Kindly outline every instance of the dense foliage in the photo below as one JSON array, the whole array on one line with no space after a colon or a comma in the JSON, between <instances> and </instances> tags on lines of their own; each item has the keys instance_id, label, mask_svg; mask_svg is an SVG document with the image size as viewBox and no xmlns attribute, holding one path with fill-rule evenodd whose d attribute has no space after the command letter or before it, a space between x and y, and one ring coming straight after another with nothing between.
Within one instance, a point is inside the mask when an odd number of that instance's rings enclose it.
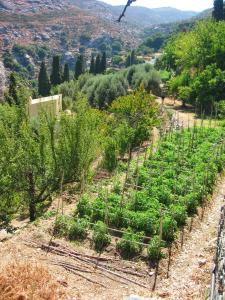
<instances>
[{"instance_id":1,"label":"dense foliage","mask_svg":"<svg viewBox=\"0 0 225 300\"><path fill-rule=\"evenodd\" d=\"M159 72L154 69L151 65L145 64L140 65L136 65L119 72L112 74L100 75L94 76L91 74L86 73L80 76L78 80L65 83L52 90L58 93L62 93L64 98L65 108L72 108L77 96L80 92L84 93L87 97L91 105L101 109L109 107L114 100L119 97L127 95L130 89L134 90L138 89L142 84L146 91L157 95L160 94L160 89L161 77Z\"/></svg>"},{"instance_id":2,"label":"dense foliage","mask_svg":"<svg viewBox=\"0 0 225 300\"><path fill-rule=\"evenodd\" d=\"M193 30L188 33L181 33L175 36L173 36L166 46L161 62L163 66L174 72L174 76L168 83L169 94L179 98L184 101L184 103L188 102L197 106L200 111L207 113L211 112L216 103L224 99L225 81L225 62L224 58L225 54L225 22L203 21L197 24Z\"/></svg>"},{"instance_id":3,"label":"dense foliage","mask_svg":"<svg viewBox=\"0 0 225 300\"><path fill-rule=\"evenodd\" d=\"M1 188L1 213L0 222L9 219L12 213L17 211L18 209L29 210L30 219L34 220L47 204L50 196L60 188L61 184L77 181L83 187L88 177L91 166L94 160L98 157L101 146L101 128L102 120L100 112L94 110L89 107L85 100L81 99L77 104L77 111L75 116L61 116L60 121L44 114L37 120L28 120L23 110L14 106L10 107L7 105L0 105L0 130L1 142L0 153L1 159L0 164L1 172L0 176Z\"/></svg>"}]
</instances>

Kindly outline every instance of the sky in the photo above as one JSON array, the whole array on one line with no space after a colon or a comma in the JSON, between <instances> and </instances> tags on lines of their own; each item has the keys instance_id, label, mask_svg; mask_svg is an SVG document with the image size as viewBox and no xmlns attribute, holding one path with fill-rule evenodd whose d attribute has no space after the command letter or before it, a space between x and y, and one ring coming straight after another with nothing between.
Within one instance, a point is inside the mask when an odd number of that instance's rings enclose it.
<instances>
[{"instance_id":1,"label":"sky","mask_svg":"<svg viewBox=\"0 0 225 300\"><path fill-rule=\"evenodd\" d=\"M213 6L213 0L159 0L137 0L136 3L131 4L133 5L144 6L149 8L164 7L168 7L168 6L176 8L183 10L202 11ZM100 0L102 1L112 5L121 5L125 4L128 0Z\"/></svg>"}]
</instances>

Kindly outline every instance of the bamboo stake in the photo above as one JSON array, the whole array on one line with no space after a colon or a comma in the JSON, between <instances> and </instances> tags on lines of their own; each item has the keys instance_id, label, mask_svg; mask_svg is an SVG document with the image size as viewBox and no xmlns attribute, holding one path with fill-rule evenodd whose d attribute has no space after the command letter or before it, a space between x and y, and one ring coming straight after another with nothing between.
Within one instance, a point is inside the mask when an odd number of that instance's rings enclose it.
<instances>
[{"instance_id":1,"label":"bamboo stake","mask_svg":"<svg viewBox=\"0 0 225 300\"><path fill-rule=\"evenodd\" d=\"M152 289L152 291L155 291L156 287L158 274L159 268L159 257L161 249L162 236L163 232L162 214L162 206L160 209L160 228L159 243L159 250L157 263L156 268L155 274L154 281Z\"/></svg>"}]
</instances>

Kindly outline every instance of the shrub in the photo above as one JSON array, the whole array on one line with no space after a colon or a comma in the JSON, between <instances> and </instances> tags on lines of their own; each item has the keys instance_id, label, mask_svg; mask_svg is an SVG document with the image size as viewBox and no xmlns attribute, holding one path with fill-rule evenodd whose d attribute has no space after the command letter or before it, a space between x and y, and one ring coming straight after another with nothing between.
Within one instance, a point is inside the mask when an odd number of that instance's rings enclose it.
<instances>
[{"instance_id":1,"label":"shrub","mask_svg":"<svg viewBox=\"0 0 225 300\"><path fill-rule=\"evenodd\" d=\"M70 217L63 215L62 215L58 217L57 216L56 221L53 230L53 234L56 236L62 237L63 236L68 236L68 233L71 225L71 221L72 221Z\"/></svg>"},{"instance_id":2,"label":"shrub","mask_svg":"<svg viewBox=\"0 0 225 300\"><path fill-rule=\"evenodd\" d=\"M86 194L84 195L83 195L78 203L77 207L76 214L80 215L78 216L81 217L90 216L92 212L91 202L90 204L89 196Z\"/></svg>"},{"instance_id":3,"label":"shrub","mask_svg":"<svg viewBox=\"0 0 225 300\"><path fill-rule=\"evenodd\" d=\"M117 165L117 145L116 143L112 138L108 138L105 148L104 159L103 164L104 168L110 172L114 171L116 169Z\"/></svg>"},{"instance_id":4,"label":"shrub","mask_svg":"<svg viewBox=\"0 0 225 300\"><path fill-rule=\"evenodd\" d=\"M156 262L160 260L160 259L164 257L163 252L162 254L161 247L163 246L163 242L161 240L160 242L160 237L157 235L151 239L151 240L148 247L148 257L150 261Z\"/></svg>"},{"instance_id":5,"label":"shrub","mask_svg":"<svg viewBox=\"0 0 225 300\"><path fill-rule=\"evenodd\" d=\"M139 244L140 243L143 241L143 233L140 233L139 231L138 235L134 233L131 229L128 229L123 235L121 240L117 243L117 249L120 253L123 258L129 259L141 254L141 253L143 249L143 245Z\"/></svg>"},{"instance_id":6,"label":"shrub","mask_svg":"<svg viewBox=\"0 0 225 300\"><path fill-rule=\"evenodd\" d=\"M21 299L33 299L44 300L67 299L65 292L60 285L49 273L46 269L41 266L28 263L17 262L11 264L7 266L1 271L0 278L0 299L4 300Z\"/></svg>"},{"instance_id":7,"label":"shrub","mask_svg":"<svg viewBox=\"0 0 225 300\"><path fill-rule=\"evenodd\" d=\"M163 229L162 236L163 240L167 242L168 244L173 242L175 238L175 233L177 229L177 225L176 221L172 219L172 217L167 215L163 217L162 228Z\"/></svg>"},{"instance_id":8,"label":"shrub","mask_svg":"<svg viewBox=\"0 0 225 300\"><path fill-rule=\"evenodd\" d=\"M72 224L69 230L69 239L72 240L82 240L86 238L87 236L88 224L87 220L83 219L76 219Z\"/></svg>"},{"instance_id":9,"label":"shrub","mask_svg":"<svg viewBox=\"0 0 225 300\"><path fill-rule=\"evenodd\" d=\"M111 238L109 234L106 226L103 222L99 221L98 221L94 227L93 239L94 245L96 251L101 253L102 252L103 252L106 247L110 244L111 240Z\"/></svg>"},{"instance_id":10,"label":"shrub","mask_svg":"<svg viewBox=\"0 0 225 300\"><path fill-rule=\"evenodd\" d=\"M175 221L176 221L178 226L181 227L179 226L184 226L186 224L187 214L186 207L181 205L171 205L170 208L171 211L173 212Z\"/></svg>"}]
</instances>

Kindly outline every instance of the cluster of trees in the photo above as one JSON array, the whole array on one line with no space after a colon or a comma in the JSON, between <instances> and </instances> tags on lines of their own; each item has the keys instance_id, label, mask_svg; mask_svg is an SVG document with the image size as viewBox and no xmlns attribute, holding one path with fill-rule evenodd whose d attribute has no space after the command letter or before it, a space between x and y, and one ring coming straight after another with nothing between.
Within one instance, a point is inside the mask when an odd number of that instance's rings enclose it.
<instances>
[{"instance_id":1,"label":"cluster of trees","mask_svg":"<svg viewBox=\"0 0 225 300\"><path fill-rule=\"evenodd\" d=\"M126 67L129 67L133 65L138 64L138 61L135 50L132 50L130 54L126 57Z\"/></svg>"},{"instance_id":2,"label":"cluster of trees","mask_svg":"<svg viewBox=\"0 0 225 300\"><path fill-rule=\"evenodd\" d=\"M147 92L151 92L156 95L160 95L160 84L161 82L160 73L154 69L151 65L147 64L143 64L141 65L134 65L122 71L117 72L112 74L102 75L93 76L93 74L87 73L81 75L77 81L72 81L68 83L64 83L56 88L55 92L62 93L64 99L63 101L65 109L72 109L74 103L80 91L81 92L86 95L88 99L91 106L96 107L102 109L109 107L116 98L120 96L124 96L128 94L129 90L134 90L138 89L142 84Z\"/></svg>"},{"instance_id":3,"label":"cluster of trees","mask_svg":"<svg viewBox=\"0 0 225 300\"><path fill-rule=\"evenodd\" d=\"M107 63L106 54L104 51L101 57L99 53L95 59L94 55L92 55L90 67L90 73L95 75L99 74L103 74L105 73L107 68Z\"/></svg>"},{"instance_id":4,"label":"cluster of trees","mask_svg":"<svg viewBox=\"0 0 225 300\"><path fill-rule=\"evenodd\" d=\"M9 221L11 215L21 210L28 213L32 222L40 214L49 202L52 193L57 192L62 184L73 182L77 182L83 187L87 179L92 163L98 156L101 148L102 120L101 113L91 108L85 99L80 99L77 103L77 108L76 113L72 116L61 116L59 121L48 115L44 114L35 122L27 118L25 111L22 107L3 105L0 106L0 125L1 143L0 152L1 158L0 167L1 171L0 178L0 223Z\"/></svg>"},{"instance_id":5,"label":"cluster of trees","mask_svg":"<svg viewBox=\"0 0 225 300\"><path fill-rule=\"evenodd\" d=\"M144 54L148 54L152 52L156 52L160 50L163 47L169 36L168 34L160 33L156 33L145 39L143 43L139 46L138 50L142 53Z\"/></svg>"},{"instance_id":6,"label":"cluster of trees","mask_svg":"<svg viewBox=\"0 0 225 300\"><path fill-rule=\"evenodd\" d=\"M62 67L60 63L60 57L58 56L54 56L53 58L52 65L52 69L50 77L49 77L46 66L45 61L42 61L38 77L38 94L41 96L48 96L50 93L51 87L54 86L58 85L62 83L70 80L69 64L68 66L67 62L64 66L64 68L62 72Z\"/></svg>"},{"instance_id":7,"label":"cluster of trees","mask_svg":"<svg viewBox=\"0 0 225 300\"><path fill-rule=\"evenodd\" d=\"M29 215L31 221L35 220L45 209L50 203L52 195L58 191L66 184L76 182L82 191L93 172L93 163L99 157L104 157L104 163L110 171L114 169L108 166L112 163L112 155L117 160L117 154L123 153L142 142L150 133L151 128L158 117L158 109L153 97L142 90L125 97L119 98L110 109L114 115L92 108L84 97L77 99L74 109L75 113L71 115L61 115L60 120L44 113L36 120L31 120L27 117L25 106L11 105L0 105L0 129L1 141L0 154L1 158L0 163L0 225L8 222L15 213L22 212ZM116 148L111 146L116 140Z\"/></svg>"},{"instance_id":8,"label":"cluster of trees","mask_svg":"<svg viewBox=\"0 0 225 300\"><path fill-rule=\"evenodd\" d=\"M70 71L68 63L65 64L63 69L60 63L60 56L57 55L53 57L52 65L52 69L50 78L47 71L46 65L44 61L42 61L40 68L38 79L38 94L42 96L48 96L50 93L52 87L59 85L65 82L70 82ZM96 59L92 56L90 68L89 72L95 75L100 74L104 74L106 70L107 66L106 53L104 52L101 57L99 53L96 58ZM77 57L74 73L74 78L77 79L86 71L85 66L86 64L84 60L84 56L82 54Z\"/></svg>"},{"instance_id":9,"label":"cluster of trees","mask_svg":"<svg viewBox=\"0 0 225 300\"><path fill-rule=\"evenodd\" d=\"M180 33L172 37L165 47L163 56L161 60L161 68L166 68L172 71L174 75L168 83L168 90L170 95L177 97L185 103L190 103L197 106L200 112L211 113L212 109L225 98L224 94L225 86L225 21L216 22L213 20L198 22L193 30L187 33Z\"/></svg>"}]
</instances>

